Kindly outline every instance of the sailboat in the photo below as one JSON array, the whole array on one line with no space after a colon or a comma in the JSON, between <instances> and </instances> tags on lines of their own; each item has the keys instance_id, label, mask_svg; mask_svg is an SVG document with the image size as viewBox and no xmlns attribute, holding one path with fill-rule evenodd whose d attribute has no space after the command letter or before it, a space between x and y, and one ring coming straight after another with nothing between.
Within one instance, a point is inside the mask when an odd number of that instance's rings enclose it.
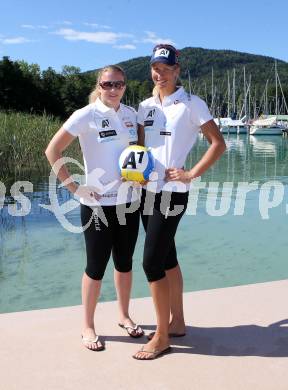
<instances>
[{"instance_id":1,"label":"sailboat","mask_svg":"<svg viewBox=\"0 0 288 390\"><path fill-rule=\"evenodd\" d=\"M279 109L278 104L278 81L280 86L285 107L288 113L288 109L283 91L280 79L277 70L277 62L275 59L275 87L276 91L275 102L275 116L268 115L258 119L252 122L250 129L250 135L282 135L287 128L284 124L286 117L284 114L281 118L285 120L280 121ZM267 80L265 90L265 96L267 93L267 86L268 82ZM266 108L267 110L267 97L266 95Z\"/></svg>"},{"instance_id":2,"label":"sailboat","mask_svg":"<svg viewBox=\"0 0 288 390\"><path fill-rule=\"evenodd\" d=\"M220 118L219 117L218 122L220 126L220 131L224 134L246 134L247 132L247 124L243 121L243 117L242 119L233 119L229 117L230 118Z\"/></svg>"},{"instance_id":3,"label":"sailboat","mask_svg":"<svg viewBox=\"0 0 288 390\"><path fill-rule=\"evenodd\" d=\"M235 86L235 69L233 69L233 76L232 99L232 117L230 117L230 112L231 102L230 103L231 96L230 81L229 70L227 73L228 79L227 77L228 82L227 93L227 103L228 117L224 118L218 118L214 121L219 125L220 131L224 134L248 134L247 116L246 111L247 113L247 102L246 104L248 89L246 92L245 65L244 68L244 98L243 107L240 114L241 115L244 108L244 116L240 119L236 119L236 109ZM250 89L250 83L249 86Z\"/></svg>"},{"instance_id":4,"label":"sailboat","mask_svg":"<svg viewBox=\"0 0 288 390\"><path fill-rule=\"evenodd\" d=\"M277 116L273 116L273 117L262 119L255 120L250 128L250 135L282 135L285 128L284 126L277 123Z\"/></svg>"}]
</instances>

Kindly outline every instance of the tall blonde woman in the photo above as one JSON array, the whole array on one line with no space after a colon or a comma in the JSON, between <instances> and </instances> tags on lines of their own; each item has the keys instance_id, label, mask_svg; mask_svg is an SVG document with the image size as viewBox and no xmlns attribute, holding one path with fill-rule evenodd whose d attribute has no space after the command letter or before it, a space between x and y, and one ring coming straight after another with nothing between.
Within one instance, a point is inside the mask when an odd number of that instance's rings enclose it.
<instances>
[{"instance_id":1,"label":"tall blonde woman","mask_svg":"<svg viewBox=\"0 0 288 390\"><path fill-rule=\"evenodd\" d=\"M84 310L82 336L83 345L92 351L99 351L104 349L104 344L95 333L94 315L103 277L109 258L112 253L115 268L114 273L114 279L119 305L119 325L132 337L140 337L145 333L129 316L129 303L132 280L132 258L138 233L139 221L139 211L126 213L126 225L121 225L117 217L117 207L130 207L137 198L134 191L125 192L125 196L120 194L121 182L118 167L118 160L121 153L128 145L137 143L136 114L134 109L120 103L125 91L126 81L125 73L120 67L111 65L104 68L99 72L96 86L90 97L90 104L74 112L55 135L46 149L46 155L52 167L61 158L64 150L78 137L80 142L85 167L86 185L80 185L72 180L69 171L65 165L59 170L58 179L63 182L71 178L71 183L66 186L73 194L80 196L81 208L81 220L83 226L86 246L87 264L82 280L82 301ZM103 190L99 192L99 181Z\"/></svg>"},{"instance_id":2,"label":"tall blonde woman","mask_svg":"<svg viewBox=\"0 0 288 390\"><path fill-rule=\"evenodd\" d=\"M226 147L222 136L214 122L205 102L195 95L189 96L182 87L177 87L177 81L180 71L178 60L178 51L171 45L160 44L154 48L150 63L152 78L155 85L155 95L141 103L138 110L139 139L141 143L150 148L155 160L155 169L158 179L144 187L142 197L141 215L146 234L144 250L143 266L148 280L156 312L157 324L156 332L149 335L149 342L132 357L139 360L150 360L171 351L169 337L178 337L185 336L185 325L182 300L183 284L182 276L177 257L177 253L174 238L179 222L187 207L189 184L193 179L201 175L222 155ZM189 170L184 170L186 157L196 141L200 129L209 142L210 146L199 162ZM177 207L179 212L174 212Z\"/></svg>"}]
</instances>

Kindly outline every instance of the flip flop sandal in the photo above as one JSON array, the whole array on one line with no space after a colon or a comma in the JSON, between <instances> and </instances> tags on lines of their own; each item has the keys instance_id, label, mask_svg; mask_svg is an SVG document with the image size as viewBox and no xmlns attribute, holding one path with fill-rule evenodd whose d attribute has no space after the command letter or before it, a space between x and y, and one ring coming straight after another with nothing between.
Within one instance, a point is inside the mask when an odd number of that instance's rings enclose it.
<instances>
[{"instance_id":1,"label":"flip flop sandal","mask_svg":"<svg viewBox=\"0 0 288 390\"><path fill-rule=\"evenodd\" d=\"M144 332L139 325L135 324L135 326L131 326L119 323L118 326L126 330L128 335L133 338L138 338L143 336L144 334ZM136 331L141 330L141 332L139 333L133 334L128 330Z\"/></svg>"},{"instance_id":2,"label":"flip flop sandal","mask_svg":"<svg viewBox=\"0 0 288 390\"><path fill-rule=\"evenodd\" d=\"M184 334L176 333L170 333L168 334L169 338L172 338L183 337L187 334L183 333ZM151 333L147 335L147 339L150 340L154 337L155 332L151 332Z\"/></svg>"},{"instance_id":3,"label":"flip flop sandal","mask_svg":"<svg viewBox=\"0 0 288 390\"><path fill-rule=\"evenodd\" d=\"M140 350L139 352L144 352L150 354L150 357L140 358L142 357L136 357L134 354L132 357L137 360L153 360L157 358L166 354L170 353L172 349L170 346L161 351L160 350L150 351L146 351L143 346Z\"/></svg>"},{"instance_id":4,"label":"flip flop sandal","mask_svg":"<svg viewBox=\"0 0 288 390\"><path fill-rule=\"evenodd\" d=\"M100 346L101 347L97 346L97 342L100 341L98 335L94 338L83 337L83 335L80 337L82 337L82 341L84 346L88 349L92 351L103 351L105 349L104 345ZM96 343L96 349L89 348L85 343Z\"/></svg>"}]
</instances>

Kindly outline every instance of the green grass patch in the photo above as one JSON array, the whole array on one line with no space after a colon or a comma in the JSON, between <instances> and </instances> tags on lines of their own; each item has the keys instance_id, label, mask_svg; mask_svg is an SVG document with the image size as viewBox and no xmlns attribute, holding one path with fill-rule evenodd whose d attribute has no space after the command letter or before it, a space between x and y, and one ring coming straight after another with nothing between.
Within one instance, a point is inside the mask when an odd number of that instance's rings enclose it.
<instances>
[{"instance_id":1,"label":"green grass patch","mask_svg":"<svg viewBox=\"0 0 288 390\"><path fill-rule=\"evenodd\" d=\"M23 177L23 173L28 171L43 174L51 170L44 152L49 142L62 124L60 120L52 116L44 114L40 115L12 112L0 112L0 178L2 182L10 177L19 178ZM69 148L65 151L65 155L75 158L82 163L81 151L78 141L72 143Z\"/></svg>"}]
</instances>

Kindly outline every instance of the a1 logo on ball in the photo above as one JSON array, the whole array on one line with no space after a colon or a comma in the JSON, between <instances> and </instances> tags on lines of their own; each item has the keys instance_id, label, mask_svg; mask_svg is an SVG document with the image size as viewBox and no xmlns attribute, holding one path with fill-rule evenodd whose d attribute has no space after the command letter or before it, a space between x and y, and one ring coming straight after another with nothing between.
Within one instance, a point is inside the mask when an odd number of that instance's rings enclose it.
<instances>
[{"instance_id":1,"label":"a1 logo on ball","mask_svg":"<svg viewBox=\"0 0 288 390\"><path fill-rule=\"evenodd\" d=\"M119 160L119 165L122 177L128 180L140 182L148 180L150 174L154 168L154 161L151 152L145 147L137 145L129 145L121 154Z\"/></svg>"}]
</instances>

